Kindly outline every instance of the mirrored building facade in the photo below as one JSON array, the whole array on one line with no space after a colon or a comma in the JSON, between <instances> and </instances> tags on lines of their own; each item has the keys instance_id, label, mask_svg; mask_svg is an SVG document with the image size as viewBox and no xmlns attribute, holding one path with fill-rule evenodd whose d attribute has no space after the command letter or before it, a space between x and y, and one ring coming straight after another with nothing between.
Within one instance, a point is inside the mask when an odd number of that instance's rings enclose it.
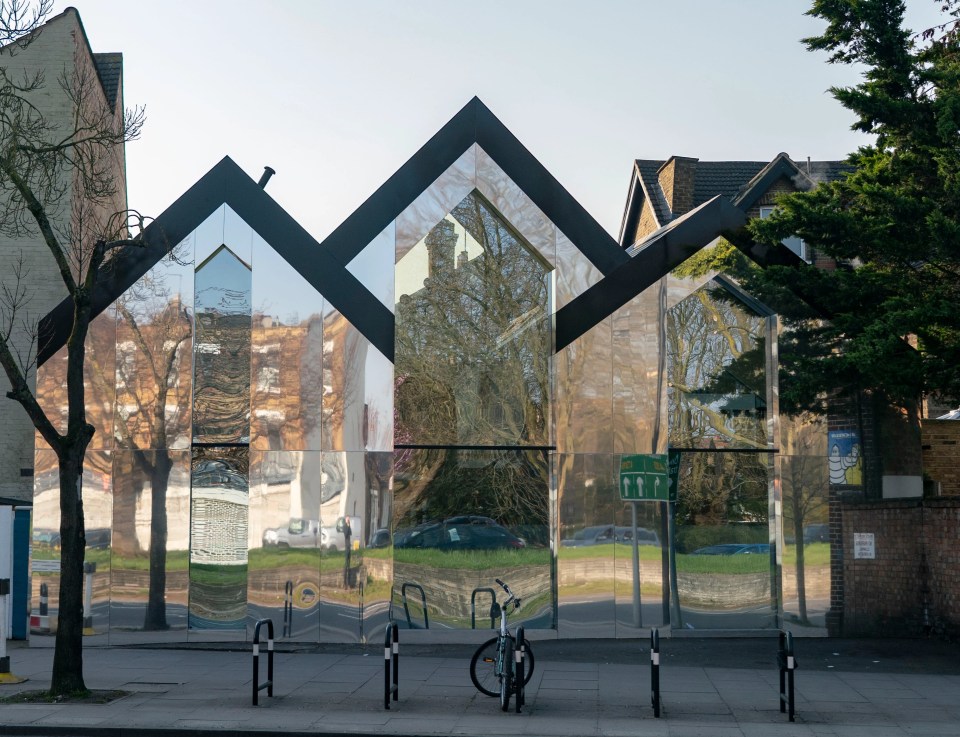
<instances>
[{"instance_id":1,"label":"mirrored building facade","mask_svg":"<svg viewBox=\"0 0 960 737\"><path fill-rule=\"evenodd\" d=\"M782 481L776 383L777 317L720 274L685 275L676 268L743 216L716 200L673 229L624 251L588 215L476 99L331 236L318 245L227 158L154 223L149 247L124 266L91 331L87 373L90 420L98 427L84 479L91 638L110 643L248 638L257 619L272 617L279 637L303 641L364 641L393 619L427 640L480 638L493 626L492 605L504 597L493 579L505 579L524 601L515 618L538 636L637 637L652 628L747 631L777 628L784 619L784 495L794 487ZM56 458L37 439L33 597L45 583L56 613L58 503ZM677 501L621 501L618 480L623 456L670 453L677 457ZM44 354L38 384L44 407L55 416L64 403L61 353ZM47 324L56 346L56 313Z\"/></svg>"}]
</instances>

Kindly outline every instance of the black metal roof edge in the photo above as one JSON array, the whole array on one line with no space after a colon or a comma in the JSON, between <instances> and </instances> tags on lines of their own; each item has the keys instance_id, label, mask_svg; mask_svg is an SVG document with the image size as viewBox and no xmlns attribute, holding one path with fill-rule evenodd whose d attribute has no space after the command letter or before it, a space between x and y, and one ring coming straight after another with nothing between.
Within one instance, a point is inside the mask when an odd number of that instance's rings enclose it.
<instances>
[{"instance_id":1,"label":"black metal roof edge","mask_svg":"<svg viewBox=\"0 0 960 737\"><path fill-rule=\"evenodd\" d=\"M328 251L344 265L348 264L386 227L394 220L471 146L476 142L476 113L480 100L475 96L460 110L362 204L341 223L321 244Z\"/></svg>"},{"instance_id":2,"label":"black metal roof edge","mask_svg":"<svg viewBox=\"0 0 960 737\"><path fill-rule=\"evenodd\" d=\"M648 246L640 248L632 258L556 312L556 352L560 351L720 235L741 228L747 220L745 213L721 196L717 196L656 232L656 236Z\"/></svg>"},{"instance_id":3,"label":"black metal roof edge","mask_svg":"<svg viewBox=\"0 0 960 737\"><path fill-rule=\"evenodd\" d=\"M471 102L476 105L477 143L564 234L603 274L607 275L628 260L617 242L606 231L536 158L477 97Z\"/></svg>"},{"instance_id":4,"label":"black metal roof edge","mask_svg":"<svg viewBox=\"0 0 960 737\"><path fill-rule=\"evenodd\" d=\"M399 169L320 244L346 265L465 152L473 144L478 144L517 185L602 273L608 273L626 260L617 243L486 106L475 96Z\"/></svg>"},{"instance_id":5,"label":"black metal roof edge","mask_svg":"<svg viewBox=\"0 0 960 737\"><path fill-rule=\"evenodd\" d=\"M229 157L225 157L180 197L144 230L143 247L127 249L110 262L93 297L94 316L102 312L200 224L220 205L226 203L350 321L375 347L392 361L393 357L393 314L331 255L323 250L301 226ZM66 341L72 326L73 302L69 296L42 319L39 326L38 365L43 365Z\"/></svg>"},{"instance_id":6,"label":"black metal roof edge","mask_svg":"<svg viewBox=\"0 0 960 737\"><path fill-rule=\"evenodd\" d=\"M770 187L781 176L793 179L799 176L806 180L806 189L812 188L813 184L812 180L784 153L780 153L777 157L754 177L751 181L746 184L744 189L734 200L734 204L744 210L749 209Z\"/></svg>"},{"instance_id":7,"label":"black metal roof edge","mask_svg":"<svg viewBox=\"0 0 960 737\"><path fill-rule=\"evenodd\" d=\"M125 249L106 264L97 288L92 296L92 308L94 317L99 314L128 289L166 254L225 201L225 189L239 176L249 179L229 157L225 157L144 229L141 247ZM38 365L42 365L65 344L72 328L73 300L69 295L40 320L38 334Z\"/></svg>"}]
</instances>

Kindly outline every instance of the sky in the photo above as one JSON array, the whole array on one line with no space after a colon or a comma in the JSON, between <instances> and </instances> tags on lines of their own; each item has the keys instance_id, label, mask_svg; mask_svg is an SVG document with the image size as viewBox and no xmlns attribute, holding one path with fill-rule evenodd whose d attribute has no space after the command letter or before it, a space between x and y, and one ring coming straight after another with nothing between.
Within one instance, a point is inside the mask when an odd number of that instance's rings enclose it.
<instances>
[{"instance_id":1,"label":"sky","mask_svg":"<svg viewBox=\"0 0 960 737\"><path fill-rule=\"evenodd\" d=\"M854 118L829 95L829 87L856 84L859 69L826 63L826 54L806 51L799 39L822 31L824 23L804 16L811 0L485 0L481 3L447 0L74 0L94 52L123 52L125 104L146 106L147 120L141 139L127 145L129 206L156 216L223 157L229 155L256 181L267 164L277 170L266 191L319 241L329 234L473 97L477 95L608 232L617 237L634 159L691 156L704 160L770 160L782 150L798 161L839 159L869 140L849 130ZM936 20L937 0L908 0L908 24L919 31ZM69 4L57 1L56 13Z\"/></svg>"}]
</instances>

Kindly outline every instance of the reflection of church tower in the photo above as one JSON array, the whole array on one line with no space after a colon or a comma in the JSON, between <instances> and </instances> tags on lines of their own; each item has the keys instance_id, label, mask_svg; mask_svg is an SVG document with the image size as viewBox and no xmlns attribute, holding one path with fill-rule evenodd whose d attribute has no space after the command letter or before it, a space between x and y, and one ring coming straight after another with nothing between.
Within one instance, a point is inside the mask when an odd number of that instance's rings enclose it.
<instances>
[{"instance_id":1,"label":"reflection of church tower","mask_svg":"<svg viewBox=\"0 0 960 737\"><path fill-rule=\"evenodd\" d=\"M429 270L428 275L431 279L445 273L450 274L454 267L455 251L458 237L454 231L454 225L448 219L443 219L430 231L425 240L429 255Z\"/></svg>"}]
</instances>

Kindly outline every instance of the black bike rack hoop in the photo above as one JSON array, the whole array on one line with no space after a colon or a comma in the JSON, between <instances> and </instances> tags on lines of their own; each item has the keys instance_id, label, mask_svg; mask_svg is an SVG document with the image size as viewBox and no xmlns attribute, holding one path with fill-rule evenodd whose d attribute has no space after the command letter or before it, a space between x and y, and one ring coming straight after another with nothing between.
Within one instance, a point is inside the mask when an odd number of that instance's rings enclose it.
<instances>
[{"instance_id":1,"label":"black bike rack hoop","mask_svg":"<svg viewBox=\"0 0 960 737\"><path fill-rule=\"evenodd\" d=\"M651 643L650 657L651 677L651 704L653 709L654 717L659 718L661 713L660 676L660 638L658 628L651 629L650 639Z\"/></svg>"},{"instance_id":2,"label":"black bike rack hoop","mask_svg":"<svg viewBox=\"0 0 960 737\"><path fill-rule=\"evenodd\" d=\"M252 702L254 706L258 705L259 691L266 688L268 697L273 697L274 649L274 627L271 619L258 620L255 626L253 644L253 667L252 690ZM259 683L260 632L265 623L267 627L268 636L267 647L268 651L267 662L267 681Z\"/></svg>"},{"instance_id":3,"label":"black bike rack hoop","mask_svg":"<svg viewBox=\"0 0 960 737\"><path fill-rule=\"evenodd\" d=\"M386 626L384 650L384 708L389 711L391 696L393 701L398 701L399 685L398 681L399 665L399 626L393 622Z\"/></svg>"},{"instance_id":4,"label":"black bike rack hoop","mask_svg":"<svg viewBox=\"0 0 960 737\"><path fill-rule=\"evenodd\" d=\"M471 628L476 630L476 598L478 594L483 593L489 594L492 600L491 606L489 611L490 617L490 628L494 629L496 625L495 622L495 616L497 616L497 599L495 590L489 587L476 587L471 594Z\"/></svg>"},{"instance_id":5,"label":"black bike rack hoop","mask_svg":"<svg viewBox=\"0 0 960 737\"><path fill-rule=\"evenodd\" d=\"M422 586L417 583L408 581L403 583L401 587L401 596L408 627L411 629L415 628L410 616L406 590L410 588L417 590L420 595L422 605L424 621L424 629L429 629L429 624L427 606L427 600L425 592Z\"/></svg>"},{"instance_id":6,"label":"black bike rack hoop","mask_svg":"<svg viewBox=\"0 0 960 737\"><path fill-rule=\"evenodd\" d=\"M789 722L795 722L795 690L794 675L797 664L794 651L793 637L792 633L781 630L779 634L779 644L777 656L779 671L779 691L780 713L788 711Z\"/></svg>"}]
</instances>

